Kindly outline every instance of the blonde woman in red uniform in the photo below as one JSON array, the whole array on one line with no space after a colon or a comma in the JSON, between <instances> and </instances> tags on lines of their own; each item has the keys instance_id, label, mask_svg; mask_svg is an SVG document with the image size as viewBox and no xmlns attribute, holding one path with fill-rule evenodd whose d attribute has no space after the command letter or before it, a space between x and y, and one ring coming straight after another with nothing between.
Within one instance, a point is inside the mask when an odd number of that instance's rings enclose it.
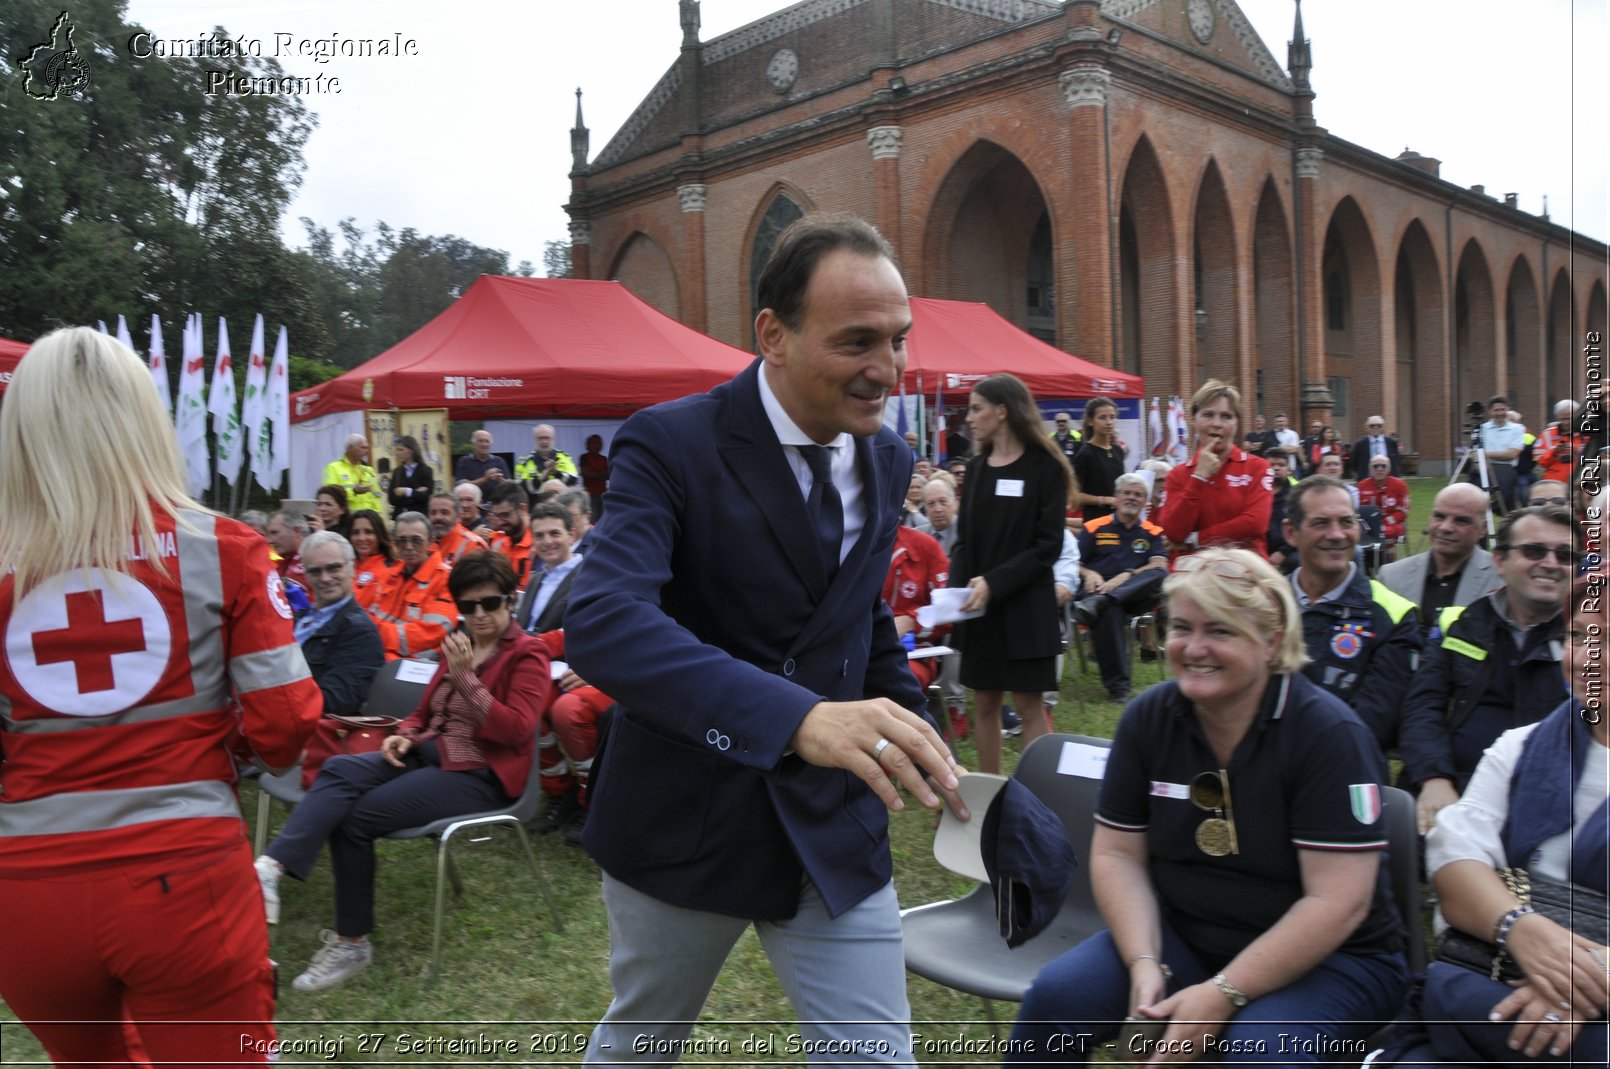
<instances>
[{"instance_id":1,"label":"blonde woman in red uniform","mask_svg":"<svg viewBox=\"0 0 1610 1069\"><path fill-rule=\"evenodd\" d=\"M274 1039L274 981L260 892L235 792L235 754L278 768L294 763L319 716L319 692L292 637L291 613L262 537L244 525L205 510L188 495L178 443L142 361L117 341L87 328L71 328L36 341L14 372L0 421L0 610L6 640L1 670L0 893L10 920L0 941L0 994L58 1064L264 1063Z\"/></svg>"},{"instance_id":2,"label":"blonde woman in red uniform","mask_svg":"<svg viewBox=\"0 0 1610 1069\"><path fill-rule=\"evenodd\" d=\"M1167 473L1165 502L1157 521L1177 556L1212 545L1245 548L1267 559L1267 533L1272 505L1272 483L1265 460L1240 449L1235 443L1240 439L1240 394L1233 386L1211 379L1194 394L1190 408L1197 448L1194 457Z\"/></svg>"}]
</instances>

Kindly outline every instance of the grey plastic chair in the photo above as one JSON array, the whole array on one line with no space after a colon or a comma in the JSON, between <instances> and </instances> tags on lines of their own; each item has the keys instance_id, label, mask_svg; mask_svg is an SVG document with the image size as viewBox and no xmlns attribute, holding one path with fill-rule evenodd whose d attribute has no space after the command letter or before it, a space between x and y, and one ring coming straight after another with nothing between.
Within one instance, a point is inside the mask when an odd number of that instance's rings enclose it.
<instances>
[{"instance_id":1,"label":"grey plastic chair","mask_svg":"<svg viewBox=\"0 0 1610 1069\"><path fill-rule=\"evenodd\" d=\"M1057 917L1044 932L1015 949L1009 949L999 933L993 894L987 884L980 884L962 898L931 903L902 910L905 960L909 971L948 988L980 996L992 1027L996 1024L992 1001L1021 1002L1035 976L1047 964L1105 926L1093 899L1089 881L1088 864L1094 810L1101 780L1057 773L1058 763L1065 744L1075 743L1110 749L1111 740L1054 732L1034 741L1022 755L1014 776L1061 818L1080 869Z\"/></svg>"}]
</instances>

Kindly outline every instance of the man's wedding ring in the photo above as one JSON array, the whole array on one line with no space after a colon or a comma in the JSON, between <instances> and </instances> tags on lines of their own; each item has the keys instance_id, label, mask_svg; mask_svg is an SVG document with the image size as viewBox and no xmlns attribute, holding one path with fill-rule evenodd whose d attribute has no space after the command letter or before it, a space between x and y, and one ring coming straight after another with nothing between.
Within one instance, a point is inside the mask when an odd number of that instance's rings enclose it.
<instances>
[{"instance_id":1,"label":"man's wedding ring","mask_svg":"<svg viewBox=\"0 0 1610 1069\"><path fill-rule=\"evenodd\" d=\"M880 738L873 748L872 753L875 760L881 762L884 751L891 745L891 741L886 738Z\"/></svg>"}]
</instances>

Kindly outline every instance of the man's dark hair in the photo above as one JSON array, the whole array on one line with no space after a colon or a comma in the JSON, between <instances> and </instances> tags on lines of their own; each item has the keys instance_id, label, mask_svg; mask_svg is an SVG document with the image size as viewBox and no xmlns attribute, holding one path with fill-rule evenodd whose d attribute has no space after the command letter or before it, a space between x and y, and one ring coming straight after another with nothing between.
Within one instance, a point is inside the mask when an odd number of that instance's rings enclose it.
<instances>
[{"instance_id":1,"label":"man's dark hair","mask_svg":"<svg viewBox=\"0 0 1610 1069\"><path fill-rule=\"evenodd\" d=\"M534 506L530 512L530 522L533 528L540 519L557 519L567 531L571 531L574 538L572 521L573 517L569 510L554 501L545 501Z\"/></svg>"},{"instance_id":2,"label":"man's dark hair","mask_svg":"<svg viewBox=\"0 0 1610 1069\"><path fill-rule=\"evenodd\" d=\"M1350 495L1348 486L1345 482L1332 476L1317 474L1306 477L1290 488L1286 500L1286 518L1295 529L1301 526L1306 516L1303 506L1303 500L1309 494L1327 489L1337 489Z\"/></svg>"},{"instance_id":3,"label":"man's dark hair","mask_svg":"<svg viewBox=\"0 0 1610 1069\"><path fill-rule=\"evenodd\" d=\"M517 581L512 565L503 553L489 550L477 550L464 555L454 564L448 578L449 593L456 599L475 587L488 584L494 585L503 595L511 594L516 589Z\"/></svg>"},{"instance_id":4,"label":"man's dark hair","mask_svg":"<svg viewBox=\"0 0 1610 1069\"><path fill-rule=\"evenodd\" d=\"M818 262L828 253L842 249L868 257L881 257L894 263L894 253L888 242L870 223L849 213L811 213L792 223L781 234L759 277L757 289L758 309L770 309L789 330L797 330L803 318L805 294Z\"/></svg>"},{"instance_id":5,"label":"man's dark hair","mask_svg":"<svg viewBox=\"0 0 1610 1069\"><path fill-rule=\"evenodd\" d=\"M1506 396L1502 395L1493 395L1487 403L1489 408L1496 404L1503 404L1507 407L1509 403Z\"/></svg>"},{"instance_id":6,"label":"man's dark hair","mask_svg":"<svg viewBox=\"0 0 1610 1069\"><path fill-rule=\"evenodd\" d=\"M1520 520L1530 517L1537 517L1550 524L1565 527L1571 532L1573 547L1580 548L1581 532L1568 506L1552 505L1526 507L1512 511L1504 517L1497 529L1495 539L1495 546L1511 545L1510 536L1513 529Z\"/></svg>"},{"instance_id":7,"label":"man's dark hair","mask_svg":"<svg viewBox=\"0 0 1610 1069\"><path fill-rule=\"evenodd\" d=\"M508 481L503 481L496 484L486 497L489 504L509 503L517 507L528 505L528 494L518 482Z\"/></svg>"}]
</instances>

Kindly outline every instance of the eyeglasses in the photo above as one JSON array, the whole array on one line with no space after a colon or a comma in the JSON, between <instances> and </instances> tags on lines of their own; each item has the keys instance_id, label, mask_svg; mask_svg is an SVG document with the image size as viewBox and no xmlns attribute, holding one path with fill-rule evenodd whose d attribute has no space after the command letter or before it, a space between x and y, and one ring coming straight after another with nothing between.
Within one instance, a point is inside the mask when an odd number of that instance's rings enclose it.
<instances>
[{"instance_id":1,"label":"eyeglasses","mask_svg":"<svg viewBox=\"0 0 1610 1069\"><path fill-rule=\"evenodd\" d=\"M1565 546L1548 546L1538 543L1527 543L1515 545L1500 544L1495 548L1502 553L1512 550L1519 551L1526 560L1533 562L1543 561L1552 553L1557 563L1564 565L1576 565L1582 558L1582 554L1575 549Z\"/></svg>"},{"instance_id":2,"label":"eyeglasses","mask_svg":"<svg viewBox=\"0 0 1610 1069\"><path fill-rule=\"evenodd\" d=\"M1538 498L1530 501L1528 505L1535 506L1550 505L1559 506L1563 506L1567 504L1567 499L1563 497L1550 497Z\"/></svg>"},{"instance_id":3,"label":"eyeglasses","mask_svg":"<svg viewBox=\"0 0 1610 1069\"><path fill-rule=\"evenodd\" d=\"M1227 770L1205 771L1193 778L1190 787L1190 800L1197 808L1215 814L1198 825L1195 835L1196 844L1206 855L1218 857L1239 853L1237 833L1234 824Z\"/></svg>"},{"instance_id":4,"label":"eyeglasses","mask_svg":"<svg viewBox=\"0 0 1610 1069\"><path fill-rule=\"evenodd\" d=\"M494 595L476 599L456 600L455 603L461 615L468 617L475 615L477 608L489 615L505 605L507 601L507 595Z\"/></svg>"},{"instance_id":5,"label":"eyeglasses","mask_svg":"<svg viewBox=\"0 0 1610 1069\"><path fill-rule=\"evenodd\" d=\"M319 578L328 575L335 575L340 573L348 566L344 563L321 566L305 566L305 573L311 578Z\"/></svg>"},{"instance_id":6,"label":"eyeglasses","mask_svg":"<svg viewBox=\"0 0 1610 1069\"><path fill-rule=\"evenodd\" d=\"M409 546L416 547L423 546L429 543L429 539L422 536L396 536L394 539L395 544L400 547Z\"/></svg>"}]
</instances>

